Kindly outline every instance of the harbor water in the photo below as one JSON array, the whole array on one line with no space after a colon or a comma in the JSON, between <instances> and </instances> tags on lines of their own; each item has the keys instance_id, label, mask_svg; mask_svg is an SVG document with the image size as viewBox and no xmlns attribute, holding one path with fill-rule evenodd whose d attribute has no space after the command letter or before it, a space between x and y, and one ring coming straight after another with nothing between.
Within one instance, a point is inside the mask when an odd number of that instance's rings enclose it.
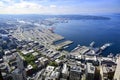
<instances>
[{"instance_id":1,"label":"harbor water","mask_svg":"<svg viewBox=\"0 0 120 80\"><path fill-rule=\"evenodd\" d=\"M106 43L112 43L112 45L103 52L104 57L105 56L109 54L110 53L116 54L120 52L120 15L104 15L111 18L110 20L69 20L68 23L60 23L56 25L55 33L62 35L62 36L66 38L65 39L74 41L74 43L69 46L66 50L70 51L75 48L78 44L82 45L89 46L89 45L93 40L95 43L95 47L100 47Z\"/></svg>"}]
</instances>

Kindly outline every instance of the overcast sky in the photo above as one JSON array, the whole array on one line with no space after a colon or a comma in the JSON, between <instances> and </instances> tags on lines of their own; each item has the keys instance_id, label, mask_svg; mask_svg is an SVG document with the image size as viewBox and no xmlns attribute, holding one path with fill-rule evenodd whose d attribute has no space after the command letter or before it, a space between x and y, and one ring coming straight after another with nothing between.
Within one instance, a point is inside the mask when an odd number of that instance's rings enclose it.
<instances>
[{"instance_id":1,"label":"overcast sky","mask_svg":"<svg viewBox=\"0 0 120 80\"><path fill-rule=\"evenodd\" d=\"M0 0L0 14L93 14L110 13L120 13L120 0Z\"/></svg>"}]
</instances>

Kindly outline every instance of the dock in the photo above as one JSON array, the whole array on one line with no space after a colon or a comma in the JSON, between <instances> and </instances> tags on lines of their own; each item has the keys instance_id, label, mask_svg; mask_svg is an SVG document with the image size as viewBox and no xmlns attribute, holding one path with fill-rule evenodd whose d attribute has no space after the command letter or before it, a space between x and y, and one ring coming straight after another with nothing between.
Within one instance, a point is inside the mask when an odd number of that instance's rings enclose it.
<instances>
[{"instance_id":1,"label":"dock","mask_svg":"<svg viewBox=\"0 0 120 80\"><path fill-rule=\"evenodd\" d=\"M20 25L15 31L14 29L12 34L11 32L10 35L14 35L12 36L19 40L24 40L31 41L29 40L38 41L40 43L45 45L46 44L50 44L50 45L54 42L65 38L62 36L51 32L43 26L37 26L33 28L29 28L31 29L27 28L27 29L23 27L22 26L24 25Z\"/></svg>"},{"instance_id":2,"label":"dock","mask_svg":"<svg viewBox=\"0 0 120 80\"><path fill-rule=\"evenodd\" d=\"M76 48L72 50L70 54L77 54L75 55L83 54L90 50L88 47L84 46L77 46Z\"/></svg>"},{"instance_id":3,"label":"dock","mask_svg":"<svg viewBox=\"0 0 120 80\"><path fill-rule=\"evenodd\" d=\"M55 45L57 49L60 49L64 47L73 43L73 41L68 40L66 41L65 41L61 43Z\"/></svg>"}]
</instances>

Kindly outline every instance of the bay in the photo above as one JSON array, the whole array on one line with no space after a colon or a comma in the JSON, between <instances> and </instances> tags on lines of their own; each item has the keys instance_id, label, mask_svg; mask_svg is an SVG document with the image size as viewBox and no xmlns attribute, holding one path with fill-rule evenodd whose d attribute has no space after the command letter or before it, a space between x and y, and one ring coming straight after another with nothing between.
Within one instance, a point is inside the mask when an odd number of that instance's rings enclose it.
<instances>
[{"instance_id":1,"label":"bay","mask_svg":"<svg viewBox=\"0 0 120 80\"><path fill-rule=\"evenodd\" d=\"M104 15L104 16L112 18L109 20L71 20L67 23L60 23L55 26L56 27L55 32L56 33L61 35L65 37L65 39L74 41L74 43L70 45L70 47L66 49L66 50L70 51L75 48L78 44L82 45L89 46L89 44L93 41L97 42L96 43L95 46L98 47L99 47L105 44L106 43L112 43L112 46L111 46L104 51L103 54L105 56L109 54L110 53L116 54L120 52L120 15Z\"/></svg>"}]
</instances>

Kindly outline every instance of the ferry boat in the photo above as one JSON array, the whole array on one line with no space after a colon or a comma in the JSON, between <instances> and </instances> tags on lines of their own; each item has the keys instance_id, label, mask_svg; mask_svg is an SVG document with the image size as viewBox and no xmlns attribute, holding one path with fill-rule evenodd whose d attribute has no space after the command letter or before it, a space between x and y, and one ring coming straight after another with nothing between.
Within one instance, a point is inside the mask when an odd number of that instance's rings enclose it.
<instances>
[{"instance_id":1,"label":"ferry boat","mask_svg":"<svg viewBox=\"0 0 120 80\"><path fill-rule=\"evenodd\" d=\"M64 46L66 47L62 47L65 49L69 47L70 46Z\"/></svg>"},{"instance_id":2,"label":"ferry boat","mask_svg":"<svg viewBox=\"0 0 120 80\"><path fill-rule=\"evenodd\" d=\"M104 50L108 47L111 46L111 43L107 43L105 44L101 47L100 48L100 49Z\"/></svg>"},{"instance_id":3,"label":"ferry boat","mask_svg":"<svg viewBox=\"0 0 120 80\"><path fill-rule=\"evenodd\" d=\"M94 41L90 43L90 47L92 47L96 44L95 43Z\"/></svg>"}]
</instances>

